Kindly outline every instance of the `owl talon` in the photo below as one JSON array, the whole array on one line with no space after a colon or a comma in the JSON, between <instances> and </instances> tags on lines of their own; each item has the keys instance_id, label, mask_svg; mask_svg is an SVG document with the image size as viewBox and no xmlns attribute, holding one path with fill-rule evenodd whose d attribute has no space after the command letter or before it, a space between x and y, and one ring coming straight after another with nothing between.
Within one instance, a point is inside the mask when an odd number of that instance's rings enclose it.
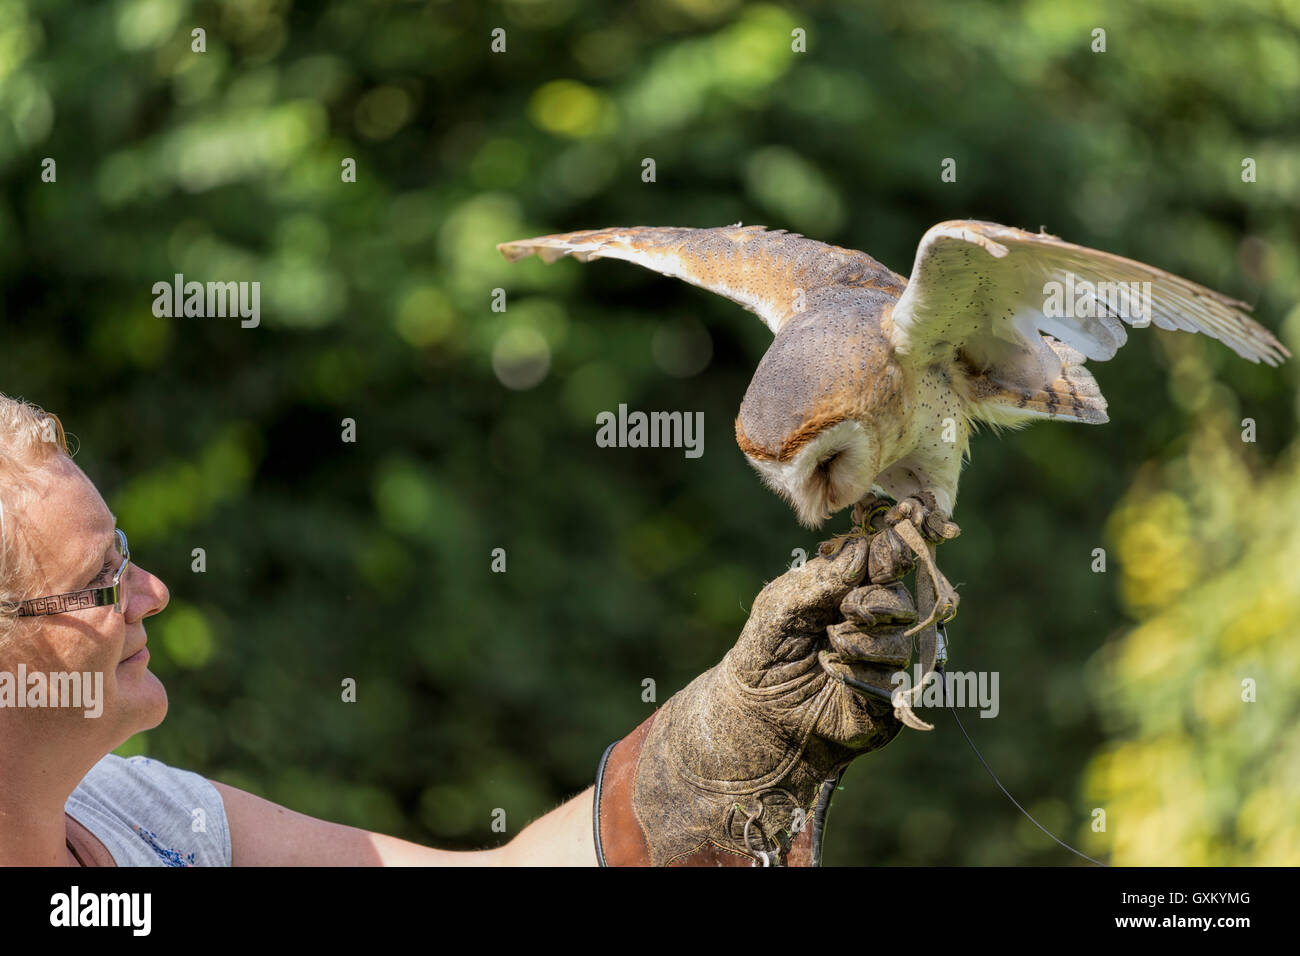
<instances>
[{"instance_id":1,"label":"owl talon","mask_svg":"<svg viewBox=\"0 0 1300 956\"><path fill-rule=\"evenodd\" d=\"M885 522L892 526L905 519L915 526L928 540L938 543L956 538L960 533L960 527L938 508L938 504L932 492L921 492L895 504L885 516Z\"/></svg>"},{"instance_id":2,"label":"owl talon","mask_svg":"<svg viewBox=\"0 0 1300 956\"><path fill-rule=\"evenodd\" d=\"M910 703L906 698L905 692L899 690L894 693L893 701L895 717L906 726L919 731L930 731L934 729L934 725L923 720L916 715Z\"/></svg>"},{"instance_id":3,"label":"owl talon","mask_svg":"<svg viewBox=\"0 0 1300 956\"><path fill-rule=\"evenodd\" d=\"M829 544L834 555L848 538L860 535L872 536L892 528L893 534L886 537L899 541L893 548L906 545L924 567L933 586L934 602L926 617L904 633L909 637L939 623L946 624L955 618L960 596L935 564L933 553L934 545L958 536L961 529L941 511L933 493L924 491L897 502L875 493L870 494L859 501L852 510L853 530L844 535L838 535L822 545L824 555ZM900 561L904 554L874 554L877 565L888 565L898 573L904 573L912 563ZM878 570L870 575L872 582L882 583L892 577Z\"/></svg>"},{"instance_id":4,"label":"owl talon","mask_svg":"<svg viewBox=\"0 0 1300 956\"><path fill-rule=\"evenodd\" d=\"M911 636L937 623L946 624L950 622L955 618L957 610L958 595L944 577L939 573L940 585L936 586L936 599L935 604L928 616L908 630L904 632L905 636ZM940 588L946 588L946 593Z\"/></svg>"},{"instance_id":5,"label":"owl talon","mask_svg":"<svg viewBox=\"0 0 1300 956\"><path fill-rule=\"evenodd\" d=\"M861 537L863 533L861 529L855 528L850 531L833 535L818 545L818 554L828 559L833 559L840 551L846 543L856 537Z\"/></svg>"},{"instance_id":6,"label":"owl talon","mask_svg":"<svg viewBox=\"0 0 1300 956\"><path fill-rule=\"evenodd\" d=\"M853 524L869 534L883 530L887 525L887 521L878 519L888 514L892 507L896 505L895 500L876 494L872 492L855 504L851 512L851 519Z\"/></svg>"}]
</instances>

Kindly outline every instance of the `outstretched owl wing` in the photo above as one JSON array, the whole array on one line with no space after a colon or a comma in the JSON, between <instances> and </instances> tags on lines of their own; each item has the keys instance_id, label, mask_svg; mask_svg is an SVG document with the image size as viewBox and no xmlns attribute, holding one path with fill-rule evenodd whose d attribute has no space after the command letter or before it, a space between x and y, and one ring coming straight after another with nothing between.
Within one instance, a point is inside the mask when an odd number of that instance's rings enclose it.
<instances>
[{"instance_id":1,"label":"outstretched owl wing","mask_svg":"<svg viewBox=\"0 0 1300 956\"><path fill-rule=\"evenodd\" d=\"M863 252L817 242L791 232L738 225L708 229L664 227L618 227L545 236L498 244L497 249L511 262L535 253L548 263L568 254L581 261L604 257L621 259L685 281L728 298L758 315L775 335L794 314L813 308L826 292L853 289L875 289L897 297L903 290L903 279Z\"/></svg>"},{"instance_id":2,"label":"outstretched owl wing","mask_svg":"<svg viewBox=\"0 0 1300 956\"><path fill-rule=\"evenodd\" d=\"M1055 237L981 221L957 220L934 225L922 238L907 288L893 309L891 341L897 356L920 366L959 355L990 379L1011 387L1032 390L1049 384L1062 373L1062 357L1038 332L1046 332L1091 360L1106 361L1128 340L1124 324L1201 332L1222 342L1248 360L1276 366L1290 353L1267 329L1244 314L1252 307L1147 264L1062 241Z\"/></svg>"}]
</instances>

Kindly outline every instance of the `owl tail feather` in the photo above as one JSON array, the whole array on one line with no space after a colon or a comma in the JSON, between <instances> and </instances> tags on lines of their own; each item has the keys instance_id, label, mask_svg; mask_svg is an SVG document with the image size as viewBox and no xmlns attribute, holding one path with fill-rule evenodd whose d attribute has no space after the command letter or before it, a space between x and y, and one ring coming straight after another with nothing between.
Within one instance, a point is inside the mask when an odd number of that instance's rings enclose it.
<instances>
[{"instance_id":1,"label":"owl tail feather","mask_svg":"<svg viewBox=\"0 0 1300 956\"><path fill-rule=\"evenodd\" d=\"M1086 356L1071 347L1048 336L1042 336L1061 360L1061 373L1054 380L1038 389L1019 389L1007 386L986 375L970 380L967 385L974 408L973 418L995 427L1020 427L1038 419L1067 419L1092 424L1108 423L1107 402L1090 371L1082 364Z\"/></svg>"}]
</instances>

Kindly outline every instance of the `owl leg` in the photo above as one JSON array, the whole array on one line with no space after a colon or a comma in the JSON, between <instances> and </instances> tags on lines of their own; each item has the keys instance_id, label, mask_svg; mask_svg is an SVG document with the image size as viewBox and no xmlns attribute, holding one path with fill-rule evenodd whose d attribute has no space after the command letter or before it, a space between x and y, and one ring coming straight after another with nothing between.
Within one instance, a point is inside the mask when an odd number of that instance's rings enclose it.
<instances>
[{"instance_id":1,"label":"owl leg","mask_svg":"<svg viewBox=\"0 0 1300 956\"><path fill-rule=\"evenodd\" d=\"M905 517L928 539L936 543L956 538L960 533L960 528L940 509L932 492L921 491L900 501L890 510L885 519L888 524L895 525Z\"/></svg>"},{"instance_id":2,"label":"owl leg","mask_svg":"<svg viewBox=\"0 0 1300 956\"><path fill-rule=\"evenodd\" d=\"M909 521L900 521L893 528L907 546L913 550L929 577L929 582L933 589L933 602L926 617L904 633L909 636L930 627L942 618L942 623L947 623L955 617L959 601L958 593L938 568L934 560L934 543L925 541Z\"/></svg>"},{"instance_id":3,"label":"owl leg","mask_svg":"<svg viewBox=\"0 0 1300 956\"><path fill-rule=\"evenodd\" d=\"M820 546L820 553L826 557L833 557L849 541L857 537L869 537L884 528L883 517L896 503L892 498L871 493L854 505L851 514L852 528L847 532L833 535Z\"/></svg>"},{"instance_id":4,"label":"owl leg","mask_svg":"<svg viewBox=\"0 0 1300 956\"><path fill-rule=\"evenodd\" d=\"M830 543L837 551L843 542L856 535L874 536L869 564L871 581L887 581L901 577L917 561L916 601L919 612L927 616L903 634L908 638L918 635L919 664L925 677L909 691L898 689L893 693L894 713L906 726L919 730L932 730L933 726L917 716L912 707L938 664L939 644L937 622L947 623L955 616L959 600L958 594L934 562L937 543L957 537L961 530L941 511L933 493L922 491L898 501L877 493L871 493L855 505L852 514L854 529Z\"/></svg>"},{"instance_id":5,"label":"owl leg","mask_svg":"<svg viewBox=\"0 0 1300 956\"><path fill-rule=\"evenodd\" d=\"M877 515L883 516L898 504L896 500L883 494L871 492L855 504L851 512L851 520L855 526L859 526L868 532L881 530L884 526L883 521L877 519Z\"/></svg>"},{"instance_id":6,"label":"owl leg","mask_svg":"<svg viewBox=\"0 0 1300 956\"><path fill-rule=\"evenodd\" d=\"M918 591L918 609L927 616L906 633L910 635L929 629L940 619L945 624L955 616L959 601L956 591L936 566L934 552L938 542L955 538L961 530L939 510L933 494L923 491L900 502L886 513L883 520L915 555L928 574L932 592L933 603L924 600Z\"/></svg>"},{"instance_id":7,"label":"owl leg","mask_svg":"<svg viewBox=\"0 0 1300 956\"><path fill-rule=\"evenodd\" d=\"M893 529L895 533L873 543L870 579L875 583L886 583L902 576L914 566L914 557L921 557L918 548L905 545L898 533L899 522L910 521L927 541L937 543L954 538L960 534L960 528L939 509L933 493L922 491L898 501L882 492L871 492L855 504L851 513L852 528L847 532L835 535L822 543L821 554L831 558L852 538L864 536L870 538L887 529ZM938 592L946 594L952 589L935 588ZM933 548L930 548L931 561L922 561L932 566Z\"/></svg>"},{"instance_id":8,"label":"owl leg","mask_svg":"<svg viewBox=\"0 0 1300 956\"><path fill-rule=\"evenodd\" d=\"M921 568L917 567L916 600L919 613L929 612L926 617L904 633L907 638L917 634L918 664L922 677L910 690L897 689L892 698L895 716L907 726L919 730L932 730L933 726L917 716L913 710L913 703L919 700L924 688L932 678L938 665L939 641L937 622L942 614L942 622L947 623L955 616L959 599L955 590L934 563L935 542L925 541L911 521L904 519L895 524L892 530L915 553L927 572L928 578L922 575Z\"/></svg>"}]
</instances>

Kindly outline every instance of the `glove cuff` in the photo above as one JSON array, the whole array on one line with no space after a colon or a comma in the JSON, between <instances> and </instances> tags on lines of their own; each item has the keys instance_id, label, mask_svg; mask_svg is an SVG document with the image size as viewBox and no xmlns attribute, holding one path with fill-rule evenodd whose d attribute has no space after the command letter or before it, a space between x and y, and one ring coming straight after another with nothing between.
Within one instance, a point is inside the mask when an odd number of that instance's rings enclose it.
<instances>
[{"instance_id":1,"label":"glove cuff","mask_svg":"<svg viewBox=\"0 0 1300 956\"><path fill-rule=\"evenodd\" d=\"M650 866L650 855L647 837L633 810L633 786L641 749L657 714L657 710L628 735L609 745L602 755L596 776L593 804L593 824L596 855L600 866Z\"/></svg>"},{"instance_id":2,"label":"glove cuff","mask_svg":"<svg viewBox=\"0 0 1300 956\"><path fill-rule=\"evenodd\" d=\"M637 812L635 800L637 774L642 768L641 753L653 725L662 710L657 710L625 738L614 742L604 751L597 770L593 803L593 835L597 860L601 866L653 866L650 837ZM791 842L783 860L767 859L733 846L724 846L713 840L707 840L667 861L668 866L759 866L774 862L790 866L820 866L826 817L831 799L847 766L846 761L835 768L819 787L805 825ZM681 793L684 800L702 798L681 781L687 792Z\"/></svg>"}]
</instances>

